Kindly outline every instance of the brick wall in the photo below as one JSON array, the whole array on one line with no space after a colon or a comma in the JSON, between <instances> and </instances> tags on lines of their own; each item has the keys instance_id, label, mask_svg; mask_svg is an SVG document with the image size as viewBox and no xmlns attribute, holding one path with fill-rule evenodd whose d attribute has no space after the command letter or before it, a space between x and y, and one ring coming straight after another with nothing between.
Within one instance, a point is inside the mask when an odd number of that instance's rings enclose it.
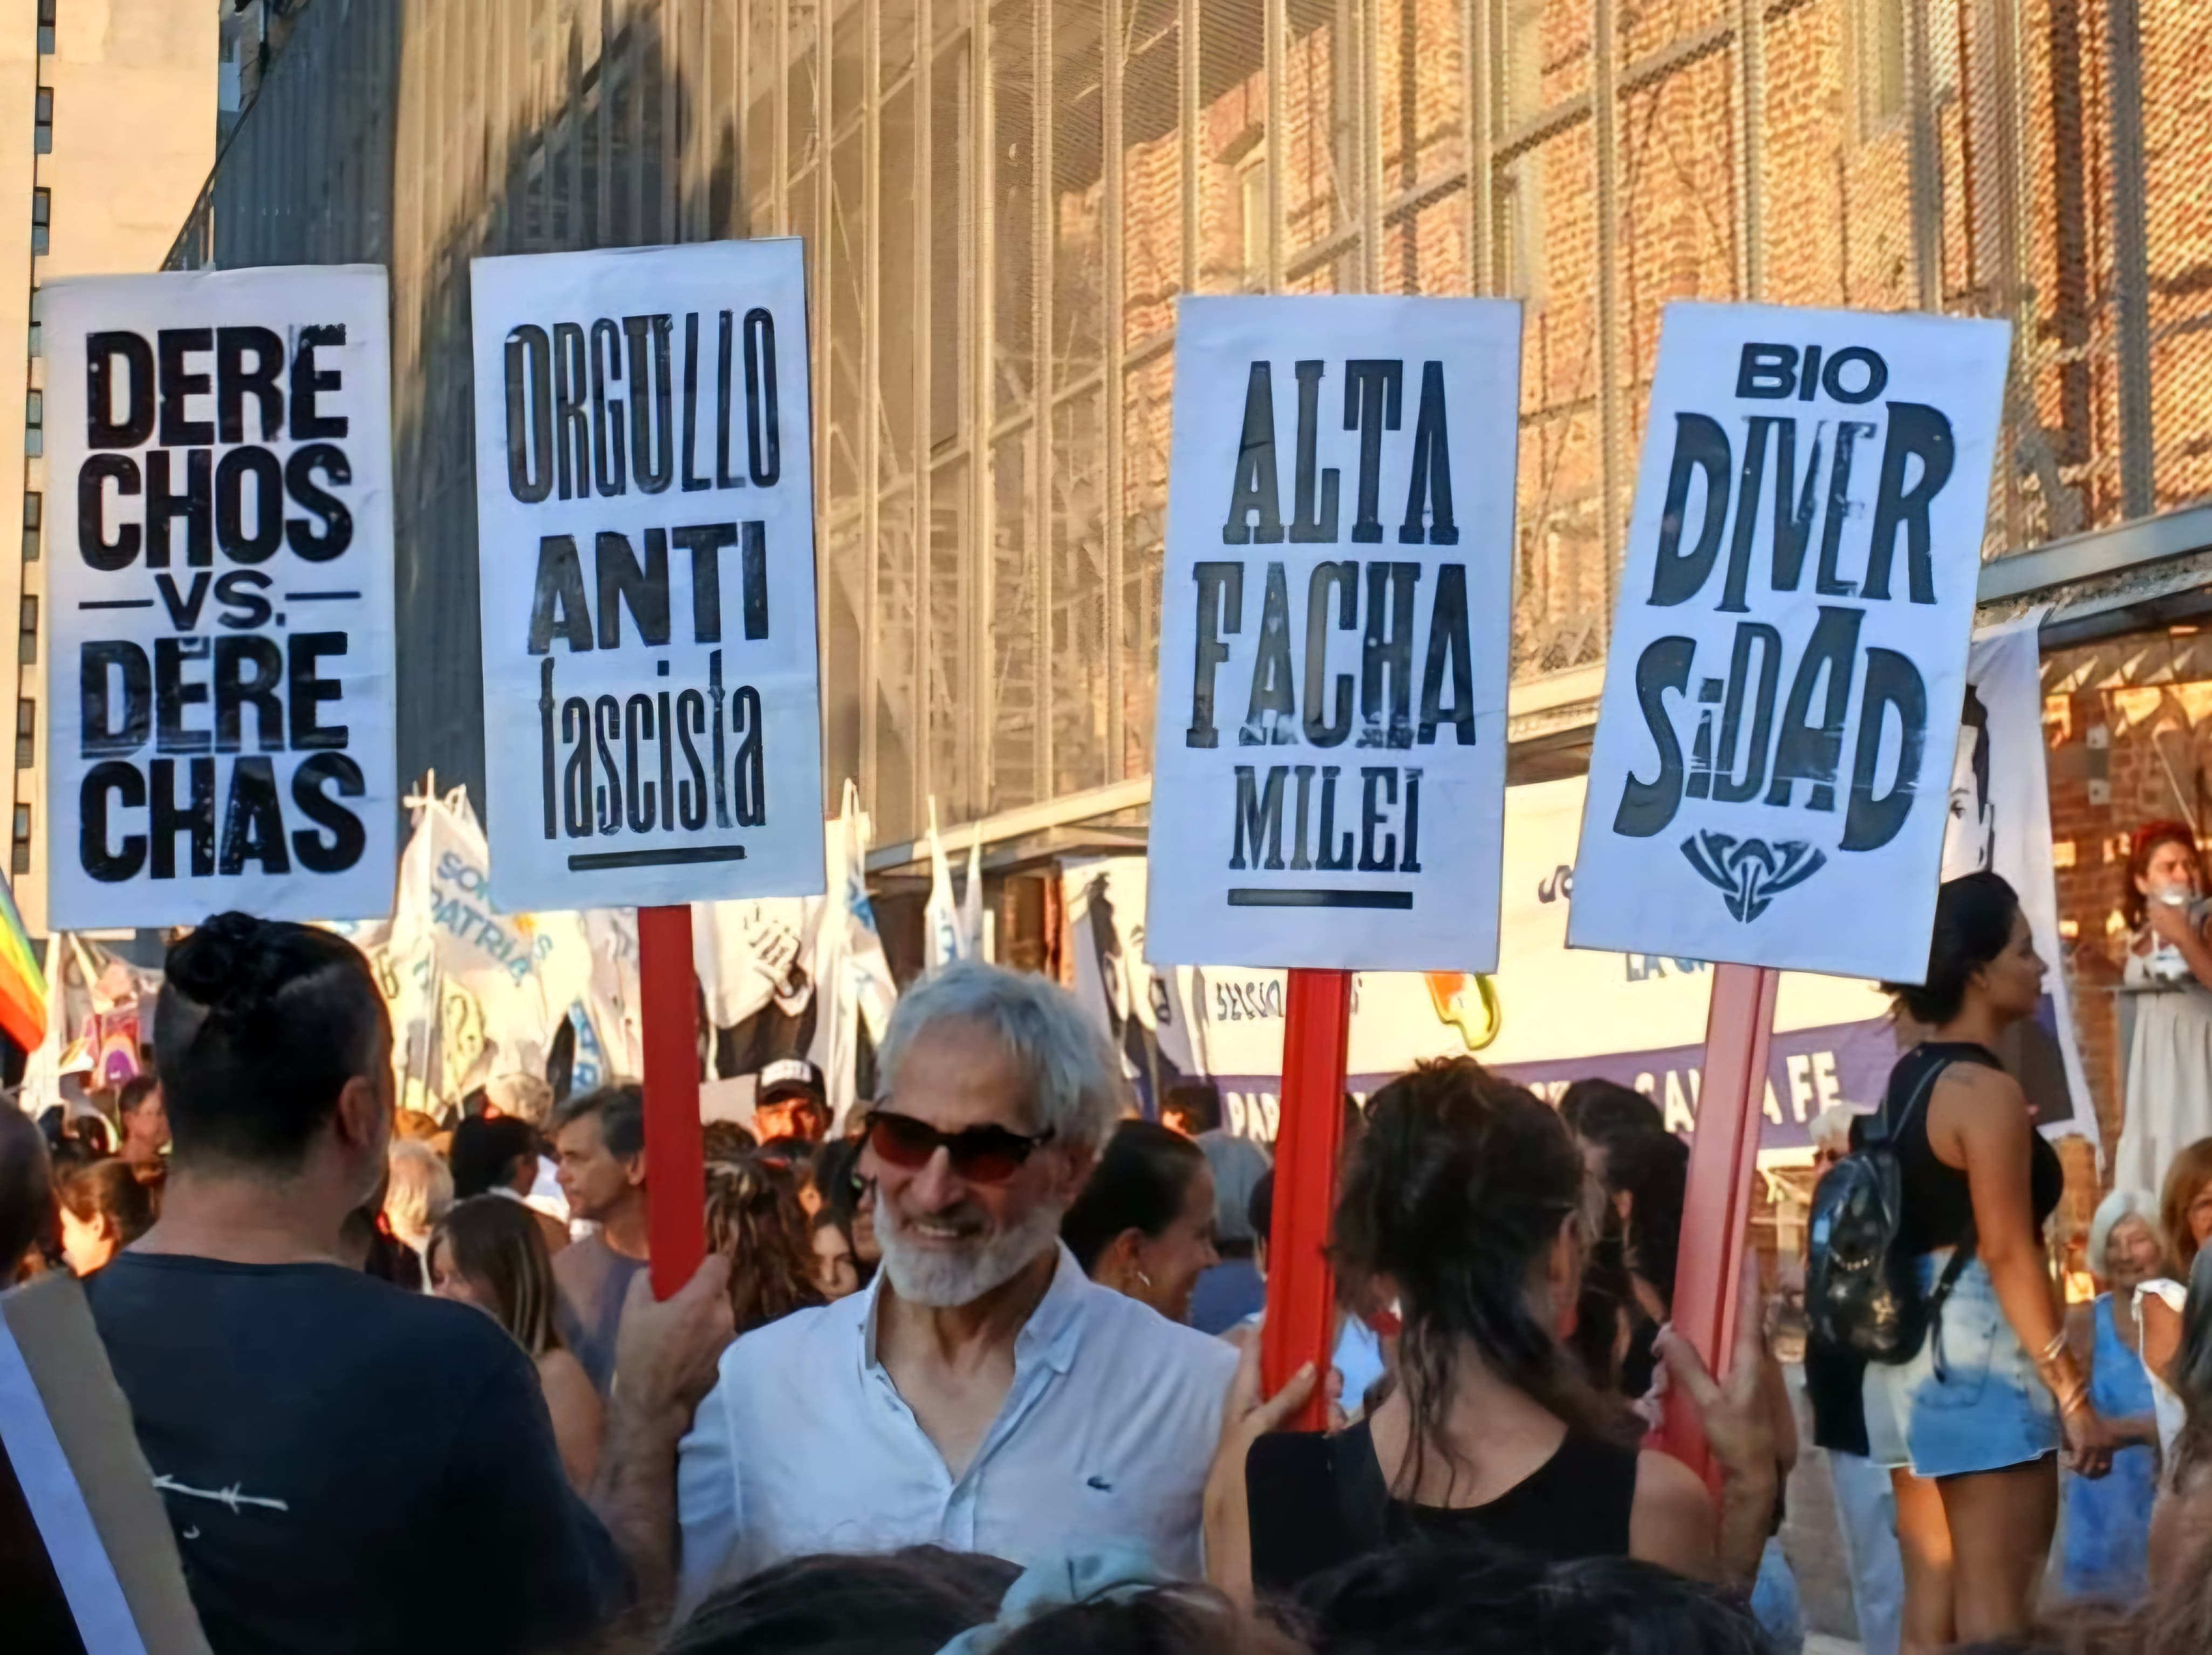
<instances>
[{"instance_id":1,"label":"brick wall","mask_svg":"<svg viewBox=\"0 0 2212 1655\"><path fill-rule=\"evenodd\" d=\"M2212 772L2212 646L2198 647L2197 633L2143 636L2048 655L2044 665L2045 713L2055 864L2062 931L2067 938L2078 1037L2106 1141L2115 1142L2123 1124L2121 1021L2116 991L2128 937L2120 910L2130 835L2139 824L2154 819L2208 820L2208 772Z\"/></svg>"}]
</instances>

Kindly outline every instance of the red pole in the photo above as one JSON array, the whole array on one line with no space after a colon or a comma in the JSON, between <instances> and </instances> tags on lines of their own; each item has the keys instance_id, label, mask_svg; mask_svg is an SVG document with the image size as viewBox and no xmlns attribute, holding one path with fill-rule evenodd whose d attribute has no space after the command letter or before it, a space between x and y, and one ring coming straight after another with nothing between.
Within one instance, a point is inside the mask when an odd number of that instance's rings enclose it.
<instances>
[{"instance_id":1,"label":"red pole","mask_svg":"<svg viewBox=\"0 0 2212 1655\"><path fill-rule=\"evenodd\" d=\"M690 1278L703 1258L705 1249L703 1143L701 1118L698 1003L691 944L691 913L688 904L641 907L638 911L651 1276L655 1297L665 1300Z\"/></svg>"},{"instance_id":2,"label":"red pole","mask_svg":"<svg viewBox=\"0 0 2212 1655\"><path fill-rule=\"evenodd\" d=\"M1350 973L1340 970L1293 968L1288 973L1284 1064L1270 1230L1267 1307L1262 1332L1262 1384L1272 1397L1301 1366L1310 1361L1324 1377L1332 1355L1334 1315L1333 1276L1325 1251L1333 1215L1335 1178L1341 1142L1351 998ZM1325 1387L1317 1385L1311 1401L1291 1423L1292 1429L1318 1431L1327 1428Z\"/></svg>"},{"instance_id":3,"label":"red pole","mask_svg":"<svg viewBox=\"0 0 2212 1655\"><path fill-rule=\"evenodd\" d=\"M1687 1177L1671 1325L1690 1341L1716 1378L1724 1377L1733 1353L1741 1301L1737 1290L1747 1232L1779 973L1763 967L1723 964L1714 967L1705 1061ZM1685 1397L1675 1397L1666 1410L1664 1446L1712 1482L1717 1476L1700 1428Z\"/></svg>"}]
</instances>

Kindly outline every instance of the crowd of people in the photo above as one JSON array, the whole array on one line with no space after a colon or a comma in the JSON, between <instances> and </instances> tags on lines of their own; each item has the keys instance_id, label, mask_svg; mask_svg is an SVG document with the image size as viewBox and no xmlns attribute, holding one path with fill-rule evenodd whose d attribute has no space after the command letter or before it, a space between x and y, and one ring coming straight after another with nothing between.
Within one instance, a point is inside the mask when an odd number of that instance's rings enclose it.
<instances>
[{"instance_id":1,"label":"crowd of people","mask_svg":"<svg viewBox=\"0 0 2212 1655\"><path fill-rule=\"evenodd\" d=\"M656 1187L634 1084L559 1097L535 1076L502 1076L447 1125L394 1108L389 1020L366 961L332 933L227 914L173 946L152 1032L155 1074L125 1089L114 1143L0 1112L0 1271L77 1274L173 1525L191 1597L214 1650L805 1652L1787 1651L1802 1640L1795 1586L1777 1539L1799 1443L1754 1278L1722 1379L1670 1331L1688 1156L1648 1098L1589 1081L1553 1106L1468 1058L1425 1063L1347 1109L1329 1252L1338 1308L1331 1362L1264 1395L1258 1360L1274 1193L1266 1150L1222 1131L1218 1096L1185 1082L1138 1119L1119 1059L1066 992L1046 979L966 961L926 974L901 997L876 1058L876 1093L839 1131L810 1064L763 1069L750 1124L709 1122L703 1189ZM2102 1294L2069 1313L2040 1240L2062 1180L1994 1048L2037 1002L2043 971L2009 887L1985 872L1944 885L1926 982L1896 992L1928 1040L1903 1055L1872 1118L1824 1122L1824 1161L1891 1155L1902 1197L1895 1242L1929 1317L1928 1337L1899 1361L1813 1341L1804 1368L1816 1443L1829 1452L1869 1649L1883 1647L1864 1590L1887 1549L1902 1647L2169 1651L2212 1561L2212 1143L2177 1154L2161 1200L2124 1188L2100 1208L2089 1246ZM665 1300L649 1291L649 1203L701 1199L709 1254ZM1650 1446L1668 1409L1691 1409L1712 1454L1714 1485ZM2065 1462L2065 1596L2120 1607L2039 1621ZM1285 1428L1321 1392L1329 1431Z\"/></svg>"}]
</instances>

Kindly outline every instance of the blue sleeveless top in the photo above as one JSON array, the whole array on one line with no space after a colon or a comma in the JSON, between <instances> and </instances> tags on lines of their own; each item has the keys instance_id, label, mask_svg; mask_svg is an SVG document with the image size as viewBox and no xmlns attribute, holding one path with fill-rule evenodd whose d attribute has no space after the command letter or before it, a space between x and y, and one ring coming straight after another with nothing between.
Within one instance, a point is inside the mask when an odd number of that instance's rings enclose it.
<instances>
[{"instance_id":1,"label":"blue sleeveless top","mask_svg":"<svg viewBox=\"0 0 2212 1655\"><path fill-rule=\"evenodd\" d=\"M2064 1479L2064 1543L2060 1594L2067 1598L2100 1598L2132 1603L2147 1591L2147 1552L2150 1515L2156 1494L2156 1452L2149 1446L2134 1446L2116 1450L2111 1471L2106 1478L2092 1482L2069 1473ZM2139 1355L2121 1343L2113 1319L2113 1296L2106 1292L2094 1303L2094 1343L2090 1395L2098 1413L2107 1419L2150 1414L2152 1403L2150 1383Z\"/></svg>"}]
</instances>

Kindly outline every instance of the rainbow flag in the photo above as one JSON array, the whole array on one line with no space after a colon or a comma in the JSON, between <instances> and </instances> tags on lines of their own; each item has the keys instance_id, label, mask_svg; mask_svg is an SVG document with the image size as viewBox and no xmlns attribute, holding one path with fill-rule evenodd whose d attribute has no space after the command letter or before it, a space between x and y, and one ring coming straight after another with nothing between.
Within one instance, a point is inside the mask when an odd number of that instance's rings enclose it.
<instances>
[{"instance_id":1,"label":"rainbow flag","mask_svg":"<svg viewBox=\"0 0 2212 1655\"><path fill-rule=\"evenodd\" d=\"M42 1042L46 1027L48 986L6 880L0 876L0 1030L27 1052L35 1051Z\"/></svg>"}]
</instances>

